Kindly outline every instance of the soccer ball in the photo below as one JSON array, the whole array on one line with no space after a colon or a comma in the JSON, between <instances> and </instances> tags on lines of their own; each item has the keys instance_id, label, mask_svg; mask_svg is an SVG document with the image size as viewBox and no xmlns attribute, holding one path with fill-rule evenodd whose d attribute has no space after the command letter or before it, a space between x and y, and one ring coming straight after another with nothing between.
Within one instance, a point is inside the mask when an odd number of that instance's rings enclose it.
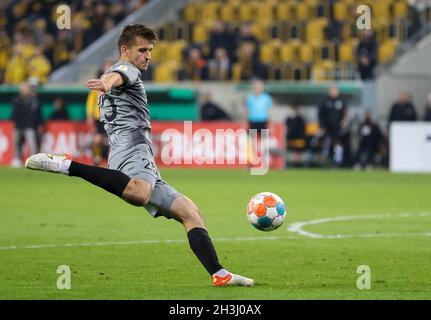
<instances>
[{"instance_id":1,"label":"soccer ball","mask_svg":"<svg viewBox=\"0 0 431 320\"><path fill-rule=\"evenodd\" d=\"M269 192L265 192L254 195L249 202L247 208L247 216L251 224L257 229L263 231L271 231L276 229L282 224L284 220L286 215L286 211L284 203L281 198L277 195L273 193Z\"/></svg>"}]
</instances>

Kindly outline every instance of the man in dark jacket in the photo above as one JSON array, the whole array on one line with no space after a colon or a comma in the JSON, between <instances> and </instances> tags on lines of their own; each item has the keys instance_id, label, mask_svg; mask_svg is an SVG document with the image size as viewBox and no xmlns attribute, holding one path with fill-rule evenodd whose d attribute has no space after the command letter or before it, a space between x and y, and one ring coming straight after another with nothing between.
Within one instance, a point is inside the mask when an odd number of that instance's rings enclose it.
<instances>
[{"instance_id":1,"label":"man in dark jacket","mask_svg":"<svg viewBox=\"0 0 431 320\"><path fill-rule=\"evenodd\" d=\"M366 112L364 116L364 121L360 124L359 129L359 135L360 139L355 161L356 161L355 167L361 167L363 168L372 166L380 147L383 140L383 136L382 132L377 124L373 120L371 116L370 112Z\"/></svg>"},{"instance_id":2,"label":"man in dark jacket","mask_svg":"<svg viewBox=\"0 0 431 320\"><path fill-rule=\"evenodd\" d=\"M206 121L216 121L227 120L231 120L230 116L211 100L211 97L209 93L206 93L204 97L204 102L202 106L201 107L201 120Z\"/></svg>"},{"instance_id":3,"label":"man in dark jacket","mask_svg":"<svg viewBox=\"0 0 431 320\"><path fill-rule=\"evenodd\" d=\"M56 98L54 102L54 111L50 118L50 120L57 121L65 121L69 120L69 116L66 109L65 110L65 105L64 100L60 98Z\"/></svg>"},{"instance_id":4,"label":"man in dark jacket","mask_svg":"<svg viewBox=\"0 0 431 320\"><path fill-rule=\"evenodd\" d=\"M357 47L356 54L358 66L358 70L360 74L362 80L368 80L374 78L374 68L377 63L378 51L378 44L373 31L371 30L364 30L361 40Z\"/></svg>"},{"instance_id":5,"label":"man in dark jacket","mask_svg":"<svg viewBox=\"0 0 431 320\"><path fill-rule=\"evenodd\" d=\"M417 121L417 114L414 106L412 102L411 95L407 92L402 91L400 94L396 102L392 106L389 116L388 120L390 125L394 121Z\"/></svg>"},{"instance_id":6,"label":"man in dark jacket","mask_svg":"<svg viewBox=\"0 0 431 320\"><path fill-rule=\"evenodd\" d=\"M323 138L323 148L322 155L325 160L329 158L332 160L333 165L340 166L350 166L351 149L350 138L350 131L346 120L347 108L345 104L341 99L339 91L336 86L331 86L329 89L327 98L321 104L318 112L319 124Z\"/></svg>"},{"instance_id":7,"label":"man in dark jacket","mask_svg":"<svg viewBox=\"0 0 431 320\"><path fill-rule=\"evenodd\" d=\"M37 141L36 130L42 122L41 119L39 102L36 95L33 94L30 86L26 83L22 83L20 86L20 93L13 100L13 110L11 119L15 124L15 133L14 137L15 143L15 157L12 163L13 166L17 167L21 166L22 148L25 141L29 145L29 153L33 154L37 152Z\"/></svg>"}]
</instances>

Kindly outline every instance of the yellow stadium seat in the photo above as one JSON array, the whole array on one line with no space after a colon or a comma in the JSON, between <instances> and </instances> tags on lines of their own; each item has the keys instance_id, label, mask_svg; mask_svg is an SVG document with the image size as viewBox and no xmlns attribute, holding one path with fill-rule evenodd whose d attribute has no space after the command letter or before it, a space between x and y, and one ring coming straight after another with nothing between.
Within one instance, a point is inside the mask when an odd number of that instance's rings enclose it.
<instances>
[{"instance_id":1,"label":"yellow stadium seat","mask_svg":"<svg viewBox=\"0 0 431 320\"><path fill-rule=\"evenodd\" d=\"M400 1L396 1L393 6L394 13L394 17L397 18L406 18L408 14L408 5L406 1L404 0L398 0Z\"/></svg>"},{"instance_id":2,"label":"yellow stadium seat","mask_svg":"<svg viewBox=\"0 0 431 320\"><path fill-rule=\"evenodd\" d=\"M282 44L280 48L280 58L281 62L286 63L290 63L299 61L299 55L298 57L299 52L299 48L302 42L298 41L289 41L289 42Z\"/></svg>"},{"instance_id":3,"label":"yellow stadium seat","mask_svg":"<svg viewBox=\"0 0 431 320\"><path fill-rule=\"evenodd\" d=\"M312 63L314 60L314 51L312 46L306 43L303 43L299 48L299 60L304 63Z\"/></svg>"},{"instance_id":4,"label":"yellow stadium seat","mask_svg":"<svg viewBox=\"0 0 431 320\"><path fill-rule=\"evenodd\" d=\"M345 42L340 45L339 48L339 60L342 62L354 63L355 59L355 49L356 47L352 41L348 41L350 42Z\"/></svg>"},{"instance_id":5,"label":"yellow stadium seat","mask_svg":"<svg viewBox=\"0 0 431 320\"><path fill-rule=\"evenodd\" d=\"M334 18L339 21L344 21L349 19L350 17L349 7L347 3L339 1L338 1L334 3L333 10L334 14Z\"/></svg>"},{"instance_id":6,"label":"yellow stadium seat","mask_svg":"<svg viewBox=\"0 0 431 320\"><path fill-rule=\"evenodd\" d=\"M219 18L221 5L220 3L215 1L211 1L211 2L204 2L201 10L201 15L202 19L209 20L216 20Z\"/></svg>"},{"instance_id":7,"label":"yellow stadium seat","mask_svg":"<svg viewBox=\"0 0 431 320\"><path fill-rule=\"evenodd\" d=\"M331 80L335 78L335 63L329 60L325 60L318 63L315 63L312 68L312 76L313 80Z\"/></svg>"},{"instance_id":8,"label":"yellow stadium seat","mask_svg":"<svg viewBox=\"0 0 431 320\"><path fill-rule=\"evenodd\" d=\"M256 4L253 2L243 2L245 3L241 3L239 7L239 20L244 21L251 21L255 19L255 12Z\"/></svg>"},{"instance_id":9,"label":"yellow stadium seat","mask_svg":"<svg viewBox=\"0 0 431 320\"><path fill-rule=\"evenodd\" d=\"M270 21L259 21L252 24L252 31L253 33L259 41L265 41L270 38Z\"/></svg>"},{"instance_id":10,"label":"yellow stadium seat","mask_svg":"<svg viewBox=\"0 0 431 320\"><path fill-rule=\"evenodd\" d=\"M258 20L272 21L274 18L274 5L272 2L268 1L262 1L257 4L255 10L255 18Z\"/></svg>"},{"instance_id":11,"label":"yellow stadium seat","mask_svg":"<svg viewBox=\"0 0 431 320\"><path fill-rule=\"evenodd\" d=\"M385 63L391 60L394 56L396 52L397 45L397 41L392 39L389 39L383 43L379 48L379 53L378 51L379 58L379 62L381 63Z\"/></svg>"},{"instance_id":12,"label":"yellow stadium seat","mask_svg":"<svg viewBox=\"0 0 431 320\"><path fill-rule=\"evenodd\" d=\"M208 41L208 37L209 33L208 31L208 27L202 23L195 25L192 32L192 41L195 43L204 43Z\"/></svg>"},{"instance_id":13,"label":"yellow stadium seat","mask_svg":"<svg viewBox=\"0 0 431 320\"><path fill-rule=\"evenodd\" d=\"M268 41L262 44L260 50L260 58L261 62L268 64L274 63L279 61L279 59L278 55L280 46L280 41L277 39L273 39L275 40Z\"/></svg>"},{"instance_id":14,"label":"yellow stadium seat","mask_svg":"<svg viewBox=\"0 0 431 320\"><path fill-rule=\"evenodd\" d=\"M372 17L375 18L379 17L379 20L384 20L389 21L390 19L390 10L391 2L387 0L379 0L377 1L373 1L372 4Z\"/></svg>"},{"instance_id":15,"label":"yellow stadium seat","mask_svg":"<svg viewBox=\"0 0 431 320\"><path fill-rule=\"evenodd\" d=\"M152 62L155 63L161 62L166 60L165 55L167 53L168 43L167 41L158 41L154 48L152 52Z\"/></svg>"},{"instance_id":16,"label":"yellow stadium seat","mask_svg":"<svg viewBox=\"0 0 431 320\"><path fill-rule=\"evenodd\" d=\"M191 3L187 5L184 10L184 20L188 22L195 22L201 19L201 7L202 7L200 3Z\"/></svg>"},{"instance_id":17,"label":"yellow stadium seat","mask_svg":"<svg viewBox=\"0 0 431 320\"><path fill-rule=\"evenodd\" d=\"M171 60L175 61L179 63L182 59L182 54L187 45L186 41L182 40L176 40L178 41L173 41L168 43L165 58L167 60Z\"/></svg>"},{"instance_id":18,"label":"yellow stadium seat","mask_svg":"<svg viewBox=\"0 0 431 320\"><path fill-rule=\"evenodd\" d=\"M235 81L240 81L241 79L241 72L242 72L240 63L234 63L232 69L232 79Z\"/></svg>"},{"instance_id":19,"label":"yellow stadium seat","mask_svg":"<svg viewBox=\"0 0 431 320\"><path fill-rule=\"evenodd\" d=\"M296 2L294 1L288 1L280 3L275 7L275 16L277 20L291 21L292 20L296 19Z\"/></svg>"},{"instance_id":20,"label":"yellow stadium seat","mask_svg":"<svg viewBox=\"0 0 431 320\"><path fill-rule=\"evenodd\" d=\"M316 45L320 43L325 39L324 30L327 24L327 20L324 18L319 18L317 19L312 20L307 24L306 29L306 34L307 42L312 43L310 44Z\"/></svg>"},{"instance_id":21,"label":"yellow stadium seat","mask_svg":"<svg viewBox=\"0 0 431 320\"><path fill-rule=\"evenodd\" d=\"M178 64L173 62L168 62L159 65L156 67L154 75L154 80L157 82L172 82L177 80Z\"/></svg>"},{"instance_id":22,"label":"yellow stadium seat","mask_svg":"<svg viewBox=\"0 0 431 320\"><path fill-rule=\"evenodd\" d=\"M238 20L238 6L233 4L227 3L225 4L223 4L220 9L220 19L225 22L239 21Z\"/></svg>"},{"instance_id":23,"label":"yellow stadium seat","mask_svg":"<svg viewBox=\"0 0 431 320\"><path fill-rule=\"evenodd\" d=\"M310 8L307 2L302 1L296 4L296 19L301 20L308 20L310 17Z\"/></svg>"}]
</instances>

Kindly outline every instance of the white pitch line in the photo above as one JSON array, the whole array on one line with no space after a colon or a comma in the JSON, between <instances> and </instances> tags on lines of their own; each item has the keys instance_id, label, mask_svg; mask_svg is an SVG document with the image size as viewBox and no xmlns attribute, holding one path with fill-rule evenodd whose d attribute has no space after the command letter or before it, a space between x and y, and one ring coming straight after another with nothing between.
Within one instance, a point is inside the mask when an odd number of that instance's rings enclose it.
<instances>
[{"instance_id":1,"label":"white pitch line","mask_svg":"<svg viewBox=\"0 0 431 320\"><path fill-rule=\"evenodd\" d=\"M343 234L325 235L304 230L303 228L308 225L322 224L322 223L342 221L361 220L377 219L398 218L405 218L416 215L421 217L430 215L431 213L427 212L413 213L404 212L406 213L392 214L381 214L367 215L347 216L343 216L324 218L313 220L297 222L292 224L288 226L287 230L294 233L311 238L318 239L328 239L351 238L359 237L360 238L383 237L408 236L431 236L431 232L417 233L387 233L365 234Z\"/></svg>"},{"instance_id":2,"label":"white pitch line","mask_svg":"<svg viewBox=\"0 0 431 320\"><path fill-rule=\"evenodd\" d=\"M35 249L54 248L77 247L98 247L103 246L126 245L133 245L156 244L165 244L184 243L187 241L183 239L175 239L171 240L147 240L125 241L98 242L69 243L61 244L32 244L9 246L1 246L0 251L12 250L21 249ZM212 241L228 242L232 242L264 240L276 240L294 238L296 237L286 237L270 236L268 237L247 237L225 238L213 238Z\"/></svg>"}]
</instances>

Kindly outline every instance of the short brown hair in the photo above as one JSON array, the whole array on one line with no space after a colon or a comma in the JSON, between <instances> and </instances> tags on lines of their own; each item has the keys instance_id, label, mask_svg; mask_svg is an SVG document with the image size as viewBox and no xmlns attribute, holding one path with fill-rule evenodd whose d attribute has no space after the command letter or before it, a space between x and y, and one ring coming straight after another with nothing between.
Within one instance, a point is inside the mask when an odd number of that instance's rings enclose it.
<instances>
[{"instance_id":1,"label":"short brown hair","mask_svg":"<svg viewBox=\"0 0 431 320\"><path fill-rule=\"evenodd\" d=\"M123 28L118 41L118 48L121 52L121 46L125 45L128 47L132 46L134 42L136 37L141 37L153 43L157 41L158 39L156 32L150 28L144 25L140 24L130 24Z\"/></svg>"}]
</instances>

